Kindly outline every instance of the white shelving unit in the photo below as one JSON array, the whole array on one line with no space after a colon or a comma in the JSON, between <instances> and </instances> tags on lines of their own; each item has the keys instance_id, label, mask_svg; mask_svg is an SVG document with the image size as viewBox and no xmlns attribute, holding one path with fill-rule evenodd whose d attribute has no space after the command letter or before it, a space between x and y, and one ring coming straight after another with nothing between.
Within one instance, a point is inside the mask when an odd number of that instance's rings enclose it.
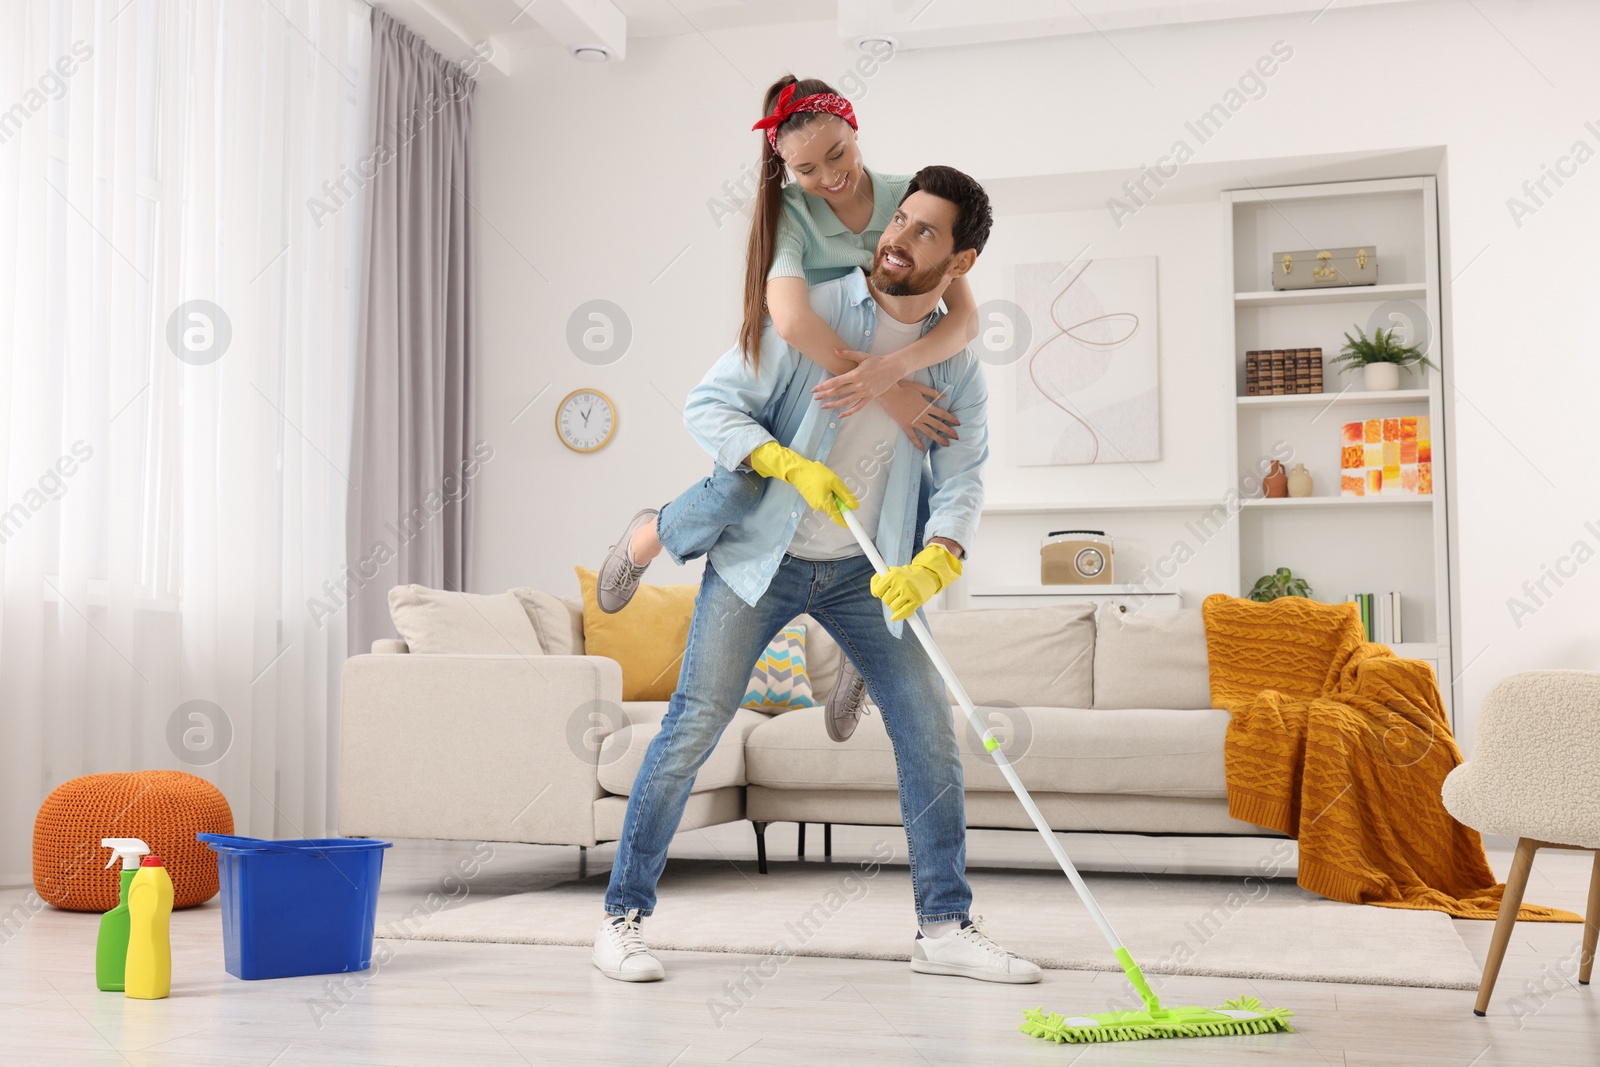
<instances>
[{"instance_id":1,"label":"white shelving unit","mask_svg":"<svg viewBox=\"0 0 1600 1067\"><path fill-rule=\"evenodd\" d=\"M1246 508L1289 509L1322 508L1344 508L1367 509L1398 507L1432 506L1432 501L1428 497L1408 498L1377 498L1330 496L1324 497L1312 496L1301 498L1257 498L1241 501L1241 506Z\"/></svg>"},{"instance_id":2,"label":"white shelving unit","mask_svg":"<svg viewBox=\"0 0 1600 1067\"><path fill-rule=\"evenodd\" d=\"M1325 408L1338 405L1359 404L1369 405L1410 404L1429 400L1429 391L1425 389L1408 389L1377 393L1347 389L1336 393L1269 396L1238 396L1236 402L1241 409L1279 407L1304 407Z\"/></svg>"},{"instance_id":3,"label":"white shelving unit","mask_svg":"<svg viewBox=\"0 0 1600 1067\"><path fill-rule=\"evenodd\" d=\"M1236 292L1234 298L1236 308L1255 307L1278 307L1296 305L1319 305L1339 303L1353 303L1392 299L1421 299L1427 296L1427 286L1418 284L1379 284L1381 285L1338 287L1325 289L1275 290Z\"/></svg>"},{"instance_id":4,"label":"white shelving unit","mask_svg":"<svg viewBox=\"0 0 1600 1067\"><path fill-rule=\"evenodd\" d=\"M1123 613L1162 612L1178 610L1183 605L1180 593L1170 590L1151 590L1138 585L1123 583L1114 584L1073 586L1069 585L977 586L967 590L968 606L982 608L1029 607L1056 605L1095 606L1106 603Z\"/></svg>"},{"instance_id":5,"label":"white shelving unit","mask_svg":"<svg viewBox=\"0 0 1600 1067\"><path fill-rule=\"evenodd\" d=\"M1433 663L1448 710L1452 710L1455 649L1450 572L1449 426L1444 380L1451 368L1440 308L1437 194L1434 177L1415 177L1224 191L1222 195L1227 338L1237 397L1230 415L1232 455L1241 480L1256 470L1257 461L1291 447L1287 468L1303 462L1314 477L1312 497L1245 500L1232 529L1236 591L1242 596L1257 577L1285 565L1310 582L1315 599L1337 602L1350 593L1401 591L1404 643L1392 646L1397 654ZM1340 497L1340 432L1344 422L1412 415L1430 417L1433 495ZM1344 332L1363 327L1391 301L1406 306L1430 328L1427 355L1442 371L1418 370L1400 391L1364 393L1359 372L1344 375L1330 361L1342 348ZM1291 291L1270 291L1271 254L1282 250L1363 245L1377 248L1379 285ZM1325 394L1245 397L1244 359L1247 350L1318 346L1323 349Z\"/></svg>"},{"instance_id":6,"label":"white shelving unit","mask_svg":"<svg viewBox=\"0 0 1600 1067\"><path fill-rule=\"evenodd\" d=\"M1052 502L986 503L983 510L987 515L1018 515L1126 512L1204 510L1216 502L1211 500L1192 499L1188 500L1164 500L1082 503Z\"/></svg>"}]
</instances>

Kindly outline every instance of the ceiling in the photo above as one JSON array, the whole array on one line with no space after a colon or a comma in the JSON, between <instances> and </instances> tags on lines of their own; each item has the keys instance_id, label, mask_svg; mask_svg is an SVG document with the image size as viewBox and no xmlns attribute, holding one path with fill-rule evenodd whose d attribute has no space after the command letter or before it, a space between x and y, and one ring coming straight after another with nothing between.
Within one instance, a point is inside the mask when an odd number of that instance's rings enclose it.
<instances>
[{"instance_id":1,"label":"ceiling","mask_svg":"<svg viewBox=\"0 0 1600 1067\"><path fill-rule=\"evenodd\" d=\"M1331 10L1417 0L1041 0L371 0L376 5L407 24L443 54L456 60L465 57L478 42L491 41L497 56L491 67L509 75L517 52L569 43L573 23L609 24L618 37L635 40L805 22L833 22L841 37L890 36L901 49L942 47L1297 13L1315 20Z\"/></svg>"},{"instance_id":2,"label":"ceiling","mask_svg":"<svg viewBox=\"0 0 1600 1067\"><path fill-rule=\"evenodd\" d=\"M372 4L406 23L443 54L456 60L465 56L476 42L491 40L501 54L556 46L559 42L538 20L550 0L427 0L372 0ZM627 39L648 39L732 29L836 19L836 0L609 0L625 16ZM509 66L496 65L506 74Z\"/></svg>"}]
</instances>

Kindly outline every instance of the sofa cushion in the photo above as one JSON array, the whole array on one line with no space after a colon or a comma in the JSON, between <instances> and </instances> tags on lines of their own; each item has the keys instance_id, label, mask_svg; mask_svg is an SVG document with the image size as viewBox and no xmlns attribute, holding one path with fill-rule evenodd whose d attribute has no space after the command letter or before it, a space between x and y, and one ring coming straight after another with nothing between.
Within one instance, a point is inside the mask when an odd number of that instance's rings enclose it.
<instances>
[{"instance_id":1,"label":"sofa cushion","mask_svg":"<svg viewBox=\"0 0 1600 1067\"><path fill-rule=\"evenodd\" d=\"M509 591L520 601L547 655L584 655L582 600L577 597L562 598L530 587L518 587Z\"/></svg>"},{"instance_id":2,"label":"sofa cushion","mask_svg":"<svg viewBox=\"0 0 1600 1067\"><path fill-rule=\"evenodd\" d=\"M600 611L597 601L597 573L586 568L576 567L584 602L583 619L586 654L613 658L622 667L622 696L628 700L667 700L676 689L699 584L658 585L640 584L626 610L611 615Z\"/></svg>"},{"instance_id":3,"label":"sofa cushion","mask_svg":"<svg viewBox=\"0 0 1600 1067\"><path fill-rule=\"evenodd\" d=\"M1114 604L1102 603L1097 611L1093 677L1094 707L1109 709L1155 708L1190 709L1211 708L1210 683L1204 622L1199 608L1124 614Z\"/></svg>"},{"instance_id":4,"label":"sofa cushion","mask_svg":"<svg viewBox=\"0 0 1600 1067\"><path fill-rule=\"evenodd\" d=\"M791 624L782 629L772 640L754 667L741 706L770 714L776 714L800 708L816 706L808 673L805 651L807 626Z\"/></svg>"},{"instance_id":5,"label":"sofa cushion","mask_svg":"<svg viewBox=\"0 0 1600 1067\"><path fill-rule=\"evenodd\" d=\"M599 754L598 781L607 792L621 796L629 795L649 744L657 734L668 707L667 702L647 702L629 701L622 706L628 723L602 740ZM700 769L691 793L699 793L729 786L747 785L744 751L748 733L769 718L753 710L741 708L737 711L712 752Z\"/></svg>"},{"instance_id":6,"label":"sofa cushion","mask_svg":"<svg viewBox=\"0 0 1600 1067\"><path fill-rule=\"evenodd\" d=\"M1004 609L964 609L930 612L927 617L933 636L975 704L1069 708L1090 708L1093 702L1094 630L1092 606L1063 605Z\"/></svg>"},{"instance_id":7,"label":"sofa cushion","mask_svg":"<svg viewBox=\"0 0 1600 1067\"><path fill-rule=\"evenodd\" d=\"M1223 749L1229 714L1215 709L1125 709L1111 710L1034 707L980 709L993 732L1002 740L1020 778L1029 791L1208 798L1226 797ZM821 708L791 712L759 723L744 744L747 783L777 789L897 789L896 766L881 714L864 717L852 737L842 745L827 738ZM1008 784L960 713L958 739L967 791L1009 791Z\"/></svg>"},{"instance_id":8,"label":"sofa cushion","mask_svg":"<svg viewBox=\"0 0 1600 1067\"><path fill-rule=\"evenodd\" d=\"M810 679L813 699L819 703L825 703L832 689L844 656L838 644L818 620L808 615L802 614L793 621L792 625L804 625L806 629L806 654L807 672Z\"/></svg>"},{"instance_id":9,"label":"sofa cushion","mask_svg":"<svg viewBox=\"0 0 1600 1067\"><path fill-rule=\"evenodd\" d=\"M559 598L568 609L570 624L573 628L572 639L572 655L587 655L584 642L583 623L583 600L581 594Z\"/></svg>"},{"instance_id":10,"label":"sofa cushion","mask_svg":"<svg viewBox=\"0 0 1600 1067\"><path fill-rule=\"evenodd\" d=\"M498 654L543 655L543 648L519 599L509 593L475 594L433 589L415 583L392 587L388 595L392 621L411 654Z\"/></svg>"}]
</instances>

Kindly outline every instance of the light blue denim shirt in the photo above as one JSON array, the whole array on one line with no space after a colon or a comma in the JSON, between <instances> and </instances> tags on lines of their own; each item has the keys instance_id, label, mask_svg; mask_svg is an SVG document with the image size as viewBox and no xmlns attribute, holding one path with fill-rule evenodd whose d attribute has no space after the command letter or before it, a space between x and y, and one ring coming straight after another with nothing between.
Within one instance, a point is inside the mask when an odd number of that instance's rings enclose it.
<instances>
[{"instance_id":1,"label":"light blue denim shirt","mask_svg":"<svg viewBox=\"0 0 1600 1067\"><path fill-rule=\"evenodd\" d=\"M758 371L750 370L737 344L721 357L689 395L684 418L690 432L724 467L736 471L754 448L773 439L810 459L826 462L840 423L836 411L823 410L810 393L829 373L782 340L769 323L765 326ZM959 439L920 452L904 433L898 433L875 542L889 566L903 565L911 560L922 480L931 477L930 512L924 537L942 536L971 548L984 498L980 471L988 458L987 385L983 367L970 348L913 376L946 395L941 405L960 418ZM809 506L790 484L769 478L756 508L727 529L708 555L718 574L749 604L761 599ZM879 309L859 271L809 288L812 309L854 350L869 351ZM937 310L923 326L924 334L941 317ZM889 630L899 637L902 624L890 621Z\"/></svg>"}]
</instances>

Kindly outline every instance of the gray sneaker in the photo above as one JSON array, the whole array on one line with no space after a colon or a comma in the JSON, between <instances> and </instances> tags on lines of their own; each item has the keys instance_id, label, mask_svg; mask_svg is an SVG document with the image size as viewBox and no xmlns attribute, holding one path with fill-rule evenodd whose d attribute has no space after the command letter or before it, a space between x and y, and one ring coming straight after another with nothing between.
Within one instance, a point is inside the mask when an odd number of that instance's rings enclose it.
<instances>
[{"instance_id":1,"label":"gray sneaker","mask_svg":"<svg viewBox=\"0 0 1600 1067\"><path fill-rule=\"evenodd\" d=\"M640 565L633 562L630 546L634 532L657 515L657 509L643 509L633 517L617 544L611 546L599 572L597 584L597 604L604 613L617 613L630 602L648 565Z\"/></svg>"},{"instance_id":2,"label":"gray sneaker","mask_svg":"<svg viewBox=\"0 0 1600 1067\"><path fill-rule=\"evenodd\" d=\"M865 701L866 686L864 680L852 664L848 656L843 656L838 676L826 702L824 713L824 721L828 735L834 742L843 742L853 734L862 716L867 713Z\"/></svg>"}]
</instances>

